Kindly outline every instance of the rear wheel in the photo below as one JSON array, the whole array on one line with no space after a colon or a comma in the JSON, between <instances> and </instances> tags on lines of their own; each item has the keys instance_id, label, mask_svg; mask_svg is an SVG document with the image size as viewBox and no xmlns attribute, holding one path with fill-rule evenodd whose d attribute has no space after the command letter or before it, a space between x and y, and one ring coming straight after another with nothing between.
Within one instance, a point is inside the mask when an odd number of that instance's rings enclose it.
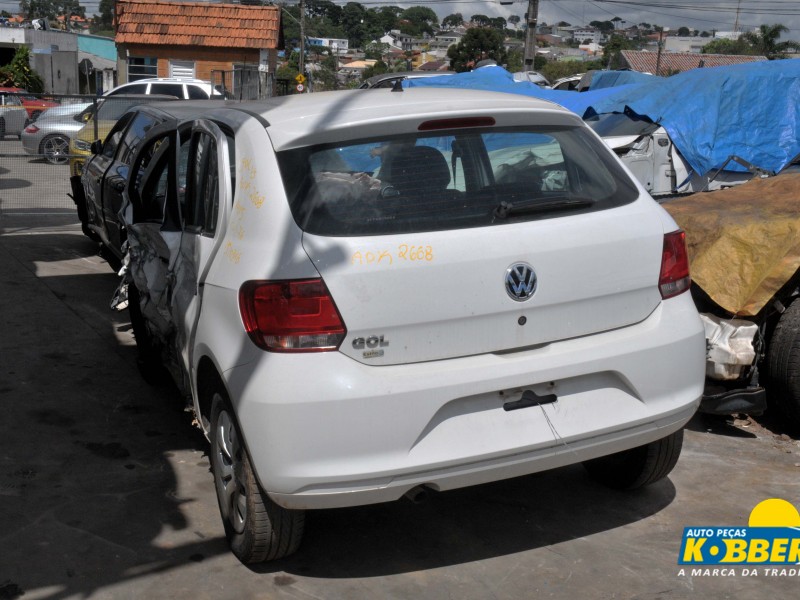
<instances>
[{"instance_id":1,"label":"rear wheel","mask_svg":"<svg viewBox=\"0 0 800 600\"><path fill-rule=\"evenodd\" d=\"M40 146L40 152L50 164L64 164L68 161L69 155L69 139L65 136L58 134L45 137Z\"/></svg>"},{"instance_id":2,"label":"rear wheel","mask_svg":"<svg viewBox=\"0 0 800 600\"><path fill-rule=\"evenodd\" d=\"M774 407L786 420L793 429L800 429L800 302L795 300L781 316L776 326L769 344L767 355L768 382L767 391L770 408Z\"/></svg>"},{"instance_id":3,"label":"rear wheel","mask_svg":"<svg viewBox=\"0 0 800 600\"><path fill-rule=\"evenodd\" d=\"M300 545L304 526L304 512L285 509L274 503L261 488L256 478L236 420L225 393L215 389L212 398L210 439L211 447L210 459L221 517L232 552L244 563L253 563L282 558L295 552Z\"/></svg>"},{"instance_id":4,"label":"rear wheel","mask_svg":"<svg viewBox=\"0 0 800 600\"><path fill-rule=\"evenodd\" d=\"M667 476L672 470L677 462L681 451L683 438L683 430L681 429L664 438L648 444L625 451L584 462L584 466L592 478L603 484L615 489L634 489L651 484Z\"/></svg>"}]
</instances>

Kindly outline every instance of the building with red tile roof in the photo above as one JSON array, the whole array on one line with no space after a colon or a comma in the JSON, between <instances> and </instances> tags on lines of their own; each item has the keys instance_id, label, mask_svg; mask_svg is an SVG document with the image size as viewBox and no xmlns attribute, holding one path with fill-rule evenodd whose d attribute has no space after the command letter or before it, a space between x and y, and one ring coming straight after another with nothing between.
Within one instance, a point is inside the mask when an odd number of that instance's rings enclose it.
<instances>
[{"instance_id":1,"label":"building with red tile roof","mask_svg":"<svg viewBox=\"0 0 800 600\"><path fill-rule=\"evenodd\" d=\"M218 73L260 67L262 72L274 73L277 65L277 50L283 46L280 18L280 6L252 6L236 4L197 2L171 2L164 0L117 0L115 7L115 27L118 56L118 74L120 84L145 77L193 77L205 80L215 80Z\"/></svg>"},{"instance_id":2,"label":"building with red tile roof","mask_svg":"<svg viewBox=\"0 0 800 600\"><path fill-rule=\"evenodd\" d=\"M728 55L675 52L662 52L659 59L657 52L629 50L622 50L621 54L628 68L635 71L646 73L656 74L657 65L661 76L703 67L727 66L768 60L765 56Z\"/></svg>"}]
</instances>

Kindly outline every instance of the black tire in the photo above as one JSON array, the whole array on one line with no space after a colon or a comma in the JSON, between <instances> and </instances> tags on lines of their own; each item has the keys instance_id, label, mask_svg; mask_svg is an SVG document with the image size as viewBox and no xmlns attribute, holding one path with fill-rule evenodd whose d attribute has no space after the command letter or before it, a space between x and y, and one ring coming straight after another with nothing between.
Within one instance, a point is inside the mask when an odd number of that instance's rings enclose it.
<instances>
[{"instance_id":1,"label":"black tire","mask_svg":"<svg viewBox=\"0 0 800 600\"><path fill-rule=\"evenodd\" d=\"M274 503L261 488L253 471L250 459L244 444L239 427L226 394L217 388L212 394L210 441L210 460L220 513L231 550L240 561L246 564L279 559L294 553L300 546L303 533L305 517L304 511L285 509Z\"/></svg>"},{"instance_id":2,"label":"black tire","mask_svg":"<svg viewBox=\"0 0 800 600\"><path fill-rule=\"evenodd\" d=\"M778 321L769 344L767 354L767 391L769 406L777 410L786 421L788 426L795 430L800 430L800 302L795 301L787 308Z\"/></svg>"},{"instance_id":3,"label":"black tire","mask_svg":"<svg viewBox=\"0 0 800 600\"><path fill-rule=\"evenodd\" d=\"M672 470L676 464L681 452L683 437L683 430L681 429L664 438L648 444L625 451L591 460L583 463L590 476L597 481L611 488L631 490L652 484L666 477Z\"/></svg>"},{"instance_id":4,"label":"black tire","mask_svg":"<svg viewBox=\"0 0 800 600\"><path fill-rule=\"evenodd\" d=\"M149 385L160 386L166 384L169 380L169 373L162 361L162 347L153 339L148 330L140 306L140 296L135 284L131 281L128 285L128 310L137 348L137 366L141 376Z\"/></svg>"},{"instance_id":5,"label":"black tire","mask_svg":"<svg viewBox=\"0 0 800 600\"><path fill-rule=\"evenodd\" d=\"M48 163L53 164L66 164L69 159L69 138L60 134L53 134L44 138L40 144L40 152Z\"/></svg>"}]
</instances>

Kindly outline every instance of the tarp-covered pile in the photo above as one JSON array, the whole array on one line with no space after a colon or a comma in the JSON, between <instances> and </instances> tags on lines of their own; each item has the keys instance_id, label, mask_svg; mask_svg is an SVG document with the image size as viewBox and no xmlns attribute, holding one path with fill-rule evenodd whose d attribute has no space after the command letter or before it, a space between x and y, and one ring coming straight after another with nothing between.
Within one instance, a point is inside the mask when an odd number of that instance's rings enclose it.
<instances>
[{"instance_id":1,"label":"tarp-covered pile","mask_svg":"<svg viewBox=\"0 0 800 600\"><path fill-rule=\"evenodd\" d=\"M721 67L695 69L669 77L637 76L638 82L579 93L543 89L529 82L514 82L512 75L499 66L484 67L471 72L452 76L411 79L404 84L410 87L426 86L481 89L521 94L546 99L562 105L583 117L593 113L624 112L626 108L663 126L682 155L700 176L723 166L733 154L764 170L778 172L800 154L800 60L776 60ZM622 83L630 78L615 77Z\"/></svg>"},{"instance_id":2,"label":"tarp-covered pile","mask_svg":"<svg viewBox=\"0 0 800 600\"><path fill-rule=\"evenodd\" d=\"M771 299L795 274L800 266L800 212L797 207L800 188L800 174L788 174L756 180L728 189L695 194L675 199L662 204L686 233L693 281L718 305L733 315L744 316L756 316Z\"/></svg>"}]
</instances>

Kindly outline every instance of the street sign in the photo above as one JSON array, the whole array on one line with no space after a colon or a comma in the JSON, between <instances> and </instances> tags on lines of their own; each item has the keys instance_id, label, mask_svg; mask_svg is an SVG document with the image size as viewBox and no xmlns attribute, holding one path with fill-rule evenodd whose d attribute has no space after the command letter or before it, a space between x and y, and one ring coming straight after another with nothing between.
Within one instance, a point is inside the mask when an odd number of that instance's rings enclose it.
<instances>
[{"instance_id":1,"label":"street sign","mask_svg":"<svg viewBox=\"0 0 800 600\"><path fill-rule=\"evenodd\" d=\"M296 86L296 90L299 92L303 92L304 88L304 85L301 83L300 83Z\"/></svg>"},{"instance_id":2,"label":"street sign","mask_svg":"<svg viewBox=\"0 0 800 600\"><path fill-rule=\"evenodd\" d=\"M295 78L296 82L300 85L302 85L305 81L306 79L303 74L298 74Z\"/></svg>"}]
</instances>

